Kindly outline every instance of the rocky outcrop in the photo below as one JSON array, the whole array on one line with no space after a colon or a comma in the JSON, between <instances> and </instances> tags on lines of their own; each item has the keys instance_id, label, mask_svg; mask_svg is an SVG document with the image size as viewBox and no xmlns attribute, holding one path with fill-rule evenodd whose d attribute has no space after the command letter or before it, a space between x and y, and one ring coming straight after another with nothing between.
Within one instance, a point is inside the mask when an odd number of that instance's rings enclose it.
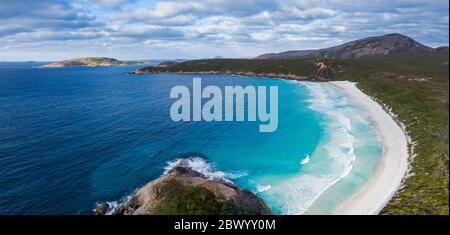
<instances>
[{"instance_id":1,"label":"rocky outcrop","mask_svg":"<svg viewBox=\"0 0 450 235\"><path fill-rule=\"evenodd\" d=\"M179 166L171 170L166 174L151 182L141 188L133 195L129 201L120 205L111 212L111 214L120 215L153 215L157 214L174 215L186 215L190 214L203 215L236 215L243 214L250 215L271 214L271 211L263 201L254 194L249 191L241 189L237 186L228 182L208 179L202 174L187 167ZM105 203L100 203L95 210L96 214L106 214Z\"/></svg>"},{"instance_id":2,"label":"rocky outcrop","mask_svg":"<svg viewBox=\"0 0 450 235\"><path fill-rule=\"evenodd\" d=\"M307 50L289 51L278 53L270 53L261 55L255 58L258 59L295 59L318 58L341 59L351 59L365 57L381 56L386 55L420 53L429 52L433 52L434 49L421 44L409 37L399 34L388 34L383 36L371 37L353 41L333 47L316 50Z\"/></svg>"},{"instance_id":3,"label":"rocky outcrop","mask_svg":"<svg viewBox=\"0 0 450 235\"><path fill-rule=\"evenodd\" d=\"M310 80L317 81L330 81L335 80L335 75L332 69L323 62L319 62L314 65L316 65L316 69L312 75L310 76Z\"/></svg>"},{"instance_id":4,"label":"rocky outcrop","mask_svg":"<svg viewBox=\"0 0 450 235\"><path fill-rule=\"evenodd\" d=\"M108 213L109 206L108 204L104 202L105 203L101 203L96 206L95 210L94 210L96 214L100 215L104 215Z\"/></svg>"},{"instance_id":5,"label":"rocky outcrop","mask_svg":"<svg viewBox=\"0 0 450 235\"><path fill-rule=\"evenodd\" d=\"M142 61L120 61L116 59L112 58L102 57L87 57L85 58L76 58L48 64L43 66L44 67L63 67L84 66L94 67L99 66L118 66L137 65L141 65L148 64L148 62Z\"/></svg>"}]
</instances>

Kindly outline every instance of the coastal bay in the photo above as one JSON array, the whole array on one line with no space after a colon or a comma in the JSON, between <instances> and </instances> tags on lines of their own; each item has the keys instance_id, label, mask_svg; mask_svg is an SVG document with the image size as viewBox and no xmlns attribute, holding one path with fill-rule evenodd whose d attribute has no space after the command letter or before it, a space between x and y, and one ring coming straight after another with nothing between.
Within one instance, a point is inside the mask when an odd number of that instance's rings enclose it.
<instances>
[{"instance_id":1,"label":"coastal bay","mask_svg":"<svg viewBox=\"0 0 450 235\"><path fill-rule=\"evenodd\" d=\"M160 176L166 167L178 159L191 159L192 167L210 177L226 178L243 188L251 191L264 200L275 214L300 214L313 202L318 195L349 169L353 156L347 154L352 148L352 138L346 125L346 118L336 119L352 108L344 94L326 83L303 83L287 80L225 75L201 75L206 85L279 85L280 121L278 130L272 134L259 134L257 124L253 122L205 122L180 124L172 121L169 116L170 100L168 96L172 87L179 84L192 84L193 75L173 74L151 74L132 77L124 72L133 68L125 67L81 67L49 69L24 67L4 70L2 111L8 114L2 116L2 130L9 139L2 139L1 155L8 156L2 174L6 191L0 193L0 200L9 202L0 204L0 211L9 214L89 214L98 202L106 201L114 202L133 193L135 189ZM355 119L362 127L355 139L369 141L369 165L375 167L379 152L377 137L370 125ZM333 101L340 105L336 113L320 114L321 110L328 110ZM326 103L317 103L328 90L336 94L325 99ZM37 112L29 113L27 107L42 107ZM332 125L341 128L343 132L330 132ZM357 107L350 117L362 115ZM18 101L24 108L22 112L16 111ZM51 198L38 192L53 192ZM330 178L320 179L321 174L327 174ZM22 198L31 196L36 200L26 200ZM367 168L366 175L370 176L372 170ZM97 79L106 75L109 79ZM47 102L58 98L58 102Z\"/></svg>"},{"instance_id":2,"label":"coastal bay","mask_svg":"<svg viewBox=\"0 0 450 235\"><path fill-rule=\"evenodd\" d=\"M340 0L326 1L287 1L259 0L225 1L155 0L149 1L101 0L77 1L55 0L37 1L19 0L0 3L0 143L0 215L99 215L196 215L229 215L233 218L217 221L206 218L155 219L155 228L164 227L174 231L273 230L284 231L287 226L282 220L292 221L293 229L304 227L299 220L286 215L449 215L449 7L449 1L404 0L357 3ZM234 218L237 215L269 215L284 215L270 220ZM430 226L427 218L401 227ZM318 219L319 226L326 226L325 220Z\"/></svg>"},{"instance_id":3,"label":"coastal bay","mask_svg":"<svg viewBox=\"0 0 450 235\"><path fill-rule=\"evenodd\" d=\"M401 188L379 213L384 214L400 215L407 214L448 214L448 81L448 47L439 47L431 50L417 44L415 45L426 50L422 52L415 51L415 46L401 53L381 56L369 56L356 59L340 58L330 58L324 59L335 74L335 80L357 82L359 88L385 107L390 114L398 121L404 124L403 128L408 134L411 139L411 149L410 168ZM287 58L279 59L220 59L187 61L163 68L153 67L144 68L137 70L143 73L156 73L160 72L197 74L208 73L218 73L254 75L283 78L302 81L315 79L314 64L318 61L313 58L298 58L293 51ZM398 35L386 35L397 41ZM408 42L415 42L406 38ZM354 43L359 43L365 40L361 40Z\"/></svg>"}]
</instances>

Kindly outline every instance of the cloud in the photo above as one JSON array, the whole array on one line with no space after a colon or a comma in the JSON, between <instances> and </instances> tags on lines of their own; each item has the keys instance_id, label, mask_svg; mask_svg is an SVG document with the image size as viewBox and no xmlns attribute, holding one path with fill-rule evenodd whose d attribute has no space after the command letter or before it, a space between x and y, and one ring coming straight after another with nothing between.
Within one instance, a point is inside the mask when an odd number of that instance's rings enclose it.
<instances>
[{"instance_id":1,"label":"cloud","mask_svg":"<svg viewBox=\"0 0 450 235\"><path fill-rule=\"evenodd\" d=\"M0 25L17 29L16 31L10 31L10 33L19 32L25 32L38 31L42 29L63 30L74 30L84 28L97 26L100 25L96 21L96 16L75 5L73 5L65 1L56 1L44 0L40 1L20 0L14 1L3 1L0 5Z\"/></svg>"},{"instance_id":2,"label":"cloud","mask_svg":"<svg viewBox=\"0 0 450 235\"><path fill-rule=\"evenodd\" d=\"M133 0L90 0L90 1L94 6L102 8L114 8L120 6L121 6L127 3L131 3L136 2Z\"/></svg>"},{"instance_id":3,"label":"cloud","mask_svg":"<svg viewBox=\"0 0 450 235\"><path fill-rule=\"evenodd\" d=\"M11 57L11 54L23 55L32 50L49 51L44 54L50 56L52 51L61 50L71 54L77 52L81 54L90 53L101 55L105 53L132 59L136 57L144 58L150 55L154 58L168 56L194 58L219 55L234 57L252 56L266 52L300 49L321 48L364 37L392 33L403 33L427 44L435 46L448 44L448 1L404 0L381 1L331 0L314 1L306 0L287 0L283 1L267 0L156 0L80 0L70 1L44 0L40 1L22 0L2 1L0 8L0 44L4 50L0 51L0 59ZM28 54L33 60L40 54Z\"/></svg>"},{"instance_id":4,"label":"cloud","mask_svg":"<svg viewBox=\"0 0 450 235\"><path fill-rule=\"evenodd\" d=\"M125 37L133 39L144 40L149 38L154 39L181 39L184 37L183 33L177 30L174 30L168 27L164 27L152 25L145 25L137 24L135 25L128 25L123 28L121 26L112 28L107 31L108 37Z\"/></svg>"}]
</instances>

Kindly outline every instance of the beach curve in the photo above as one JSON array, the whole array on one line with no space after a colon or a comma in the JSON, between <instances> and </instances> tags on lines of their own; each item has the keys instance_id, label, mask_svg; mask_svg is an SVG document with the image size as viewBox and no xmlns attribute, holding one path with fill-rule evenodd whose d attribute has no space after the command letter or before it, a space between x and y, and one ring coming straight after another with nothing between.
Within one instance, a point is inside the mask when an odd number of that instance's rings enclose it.
<instances>
[{"instance_id":1,"label":"beach curve","mask_svg":"<svg viewBox=\"0 0 450 235\"><path fill-rule=\"evenodd\" d=\"M334 81L329 83L343 89L356 104L358 104L369 113L373 122L377 133L382 141L383 149L383 154L373 176L349 198L336 208L332 214L347 215L369 215L378 214L396 193L400 187L403 179L407 172L409 155L408 150L409 140L407 135L390 114L387 113L380 104L375 101L369 96L357 88L356 84L348 81Z\"/></svg>"}]
</instances>

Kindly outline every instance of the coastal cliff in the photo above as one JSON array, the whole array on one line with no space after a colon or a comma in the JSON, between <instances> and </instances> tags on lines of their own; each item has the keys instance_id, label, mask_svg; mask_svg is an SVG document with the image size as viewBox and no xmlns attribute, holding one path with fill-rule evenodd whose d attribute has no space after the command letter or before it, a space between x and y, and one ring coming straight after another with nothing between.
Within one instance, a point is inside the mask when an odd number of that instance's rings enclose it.
<instances>
[{"instance_id":1,"label":"coastal cliff","mask_svg":"<svg viewBox=\"0 0 450 235\"><path fill-rule=\"evenodd\" d=\"M258 197L249 191L241 189L237 186L228 182L208 179L204 175L185 166L177 166L162 176L150 182L141 188L126 202L117 206L116 208L109 208L109 204L105 203L98 204L94 212L99 215L109 214L116 215L260 215L271 214L271 211L265 203Z\"/></svg>"}]
</instances>

